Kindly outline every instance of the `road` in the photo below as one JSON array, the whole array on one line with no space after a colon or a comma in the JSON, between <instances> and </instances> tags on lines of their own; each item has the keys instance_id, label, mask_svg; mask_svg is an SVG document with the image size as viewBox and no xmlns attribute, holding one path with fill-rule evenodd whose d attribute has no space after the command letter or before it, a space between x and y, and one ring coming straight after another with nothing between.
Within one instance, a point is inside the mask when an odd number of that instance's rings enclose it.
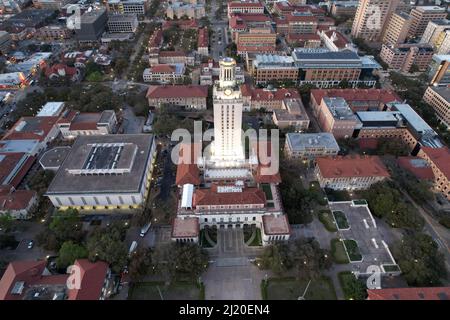
<instances>
[{"instance_id":1,"label":"road","mask_svg":"<svg viewBox=\"0 0 450 320\"><path fill-rule=\"evenodd\" d=\"M228 37L228 21L225 13L222 18L218 20L215 16L215 13L218 8L217 0L212 0L211 5L210 18L212 29L214 32L215 37L213 36L211 40L211 55L215 61L220 60L220 56L225 56L225 49L228 44L230 40Z\"/></svg>"}]
</instances>

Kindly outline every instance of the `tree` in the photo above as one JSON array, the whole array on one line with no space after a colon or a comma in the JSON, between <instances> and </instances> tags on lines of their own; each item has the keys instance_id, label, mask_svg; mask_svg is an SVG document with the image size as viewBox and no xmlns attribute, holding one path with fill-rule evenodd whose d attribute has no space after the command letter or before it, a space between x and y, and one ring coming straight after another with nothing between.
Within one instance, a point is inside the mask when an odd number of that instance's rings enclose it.
<instances>
[{"instance_id":1,"label":"tree","mask_svg":"<svg viewBox=\"0 0 450 320\"><path fill-rule=\"evenodd\" d=\"M114 67L116 75L120 76L128 67L128 65L129 65L127 60L123 58L119 58L115 61L115 65Z\"/></svg>"},{"instance_id":2,"label":"tree","mask_svg":"<svg viewBox=\"0 0 450 320\"><path fill-rule=\"evenodd\" d=\"M128 252L125 243L123 242L126 230L120 225L115 222L108 227L104 229L97 228L89 238L87 242L88 256L91 261L102 260L108 262L114 272L118 273L126 266Z\"/></svg>"},{"instance_id":3,"label":"tree","mask_svg":"<svg viewBox=\"0 0 450 320\"><path fill-rule=\"evenodd\" d=\"M196 244L188 243L179 243L173 242L168 244L162 245L156 248L151 258L156 266L156 270L163 273L170 279L175 279L181 276L195 278L199 276L204 271L205 271L208 265L208 255L206 251L201 248Z\"/></svg>"},{"instance_id":4,"label":"tree","mask_svg":"<svg viewBox=\"0 0 450 320\"><path fill-rule=\"evenodd\" d=\"M3 249L8 248L12 249L16 247L18 243L16 240L15 236L10 234L0 234L0 249Z\"/></svg>"},{"instance_id":5,"label":"tree","mask_svg":"<svg viewBox=\"0 0 450 320\"><path fill-rule=\"evenodd\" d=\"M1 230L5 233L9 232L11 230L14 221L12 217L9 213L5 213L5 214L0 215L0 230Z\"/></svg>"},{"instance_id":6,"label":"tree","mask_svg":"<svg viewBox=\"0 0 450 320\"><path fill-rule=\"evenodd\" d=\"M317 278L321 275L322 271L331 267L332 263L329 252L325 249L321 249L319 243L312 238L299 238L292 242L290 251L294 261L294 263L298 278L309 279Z\"/></svg>"},{"instance_id":7,"label":"tree","mask_svg":"<svg viewBox=\"0 0 450 320\"><path fill-rule=\"evenodd\" d=\"M332 263L329 252L326 250L321 248L318 242L312 238L301 238L287 242L281 242L275 243L265 248L260 258L261 267L265 269L270 269L275 273L280 275L289 270L294 269L298 278L305 279L311 279L319 277L322 273L322 271L331 267Z\"/></svg>"},{"instance_id":8,"label":"tree","mask_svg":"<svg viewBox=\"0 0 450 320\"><path fill-rule=\"evenodd\" d=\"M55 235L58 240L62 243L66 241L71 240L75 242L81 242L83 236L81 219L77 210L75 209L69 209L65 211L58 211L50 223L49 228Z\"/></svg>"},{"instance_id":9,"label":"tree","mask_svg":"<svg viewBox=\"0 0 450 320\"><path fill-rule=\"evenodd\" d=\"M152 251L148 248L139 247L136 251L131 257L128 270L129 270L129 274L132 280L135 281L140 279L152 271L153 271L152 266Z\"/></svg>"},{"instance_id":10,"label":"tree","mask_svg":"<svg viewBox=\"0 0 450 320\"><path fill-rule=\"evenodd\" d=\"M58 257L56 261L57 267L61 269L64 268L64 269L73 264L75 260L80 259L87 258L88 254L87 250L84 246L76 244L71 241L68 241L63 243L59 251Z\"/></svg>"},{"instance_id":11,"label":"tree","mask_svg":"<svg viewBox=\"0 0 450 320\"><path fill-rule=\"evenodd\" d=\"M445 265L444 255L438 250L438 246L431 236L421 233L411 233L405 235L402 240L395 245L393 249L393 253L404 277L410 286L439 286L442 279L447 277L447 272Z\"/></svg>"},{"instance_id":12,"label":"tree","mask_svg":"<svg viewBox=\"0 0 450 320\"><path fill-rule=\"evenodd\" d=\"M367 297L367 289L365 283L361 280L356 278L350 271L345 271L338 274L344 294L346 299L357 300L365 300Z\"/></svg>"},{"instance_id":13,"label":"tree","mask_svg":"<svg viewBox=\"0 0 450 320\"><path fill-rule=\"evenodd\" d=\"M385 220L389 224L394 227L399 228L411 229L413 230L420 231L424 225L424 220L415 208L410 203L406 203L394 182L384 181L386 182L379 182L374 184L367 190L360 193L361 197L368 201L370 209L374 215Z\"/></svg>"},{"instance_id":14,"label":"tree","mask_svg":"<svg viewBox=\"0 0 450 320\"><path fill-rule=\"evenodd\" d=\"M293 263L289 255L289 247L287 243L283 242L278 242L266 247L265 247L263 252L260 258L261 267L264 269L269 269L278 275L281 275L291 268Z\"/></svg>"},{"instance_id":15,"label":"tree","mask_svg":"<svg viewBox=\"0 0 450 320\"><path fill-rule=\"evenodd\" d=\"M46 192L46 191L52 180L55 174L53 171L49 170L41 170L36 173L31 179L29 183L30 188L34 190L40 195L41 195Z\"/></svg>"}]
</instances>

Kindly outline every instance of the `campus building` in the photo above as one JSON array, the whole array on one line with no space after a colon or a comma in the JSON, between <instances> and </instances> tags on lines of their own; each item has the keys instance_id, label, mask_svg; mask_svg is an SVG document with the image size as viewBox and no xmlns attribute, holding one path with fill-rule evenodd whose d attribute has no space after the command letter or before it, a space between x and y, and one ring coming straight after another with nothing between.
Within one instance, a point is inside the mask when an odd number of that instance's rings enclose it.
<instances>
[{"instance_id":1,"label":"campus building","mask_svg":"<svg viewBox=\"0 0 450 320\"><path fill-rule=\"evenodd\" d=\"M271 168L272 164L276 166L278 159L274 159L276 150L266 141L258 141L251 137L248 158L242 140L242 125L243 99L241 89L236 82L235 74L236 62L230 58L225 58L220 61L219 80L214 84L213 91L214 119L214 142L203 151L200 143L180 145L176 181L179 188L177 218L175 219L172 237L173 241L180 241L179 234L186 234L190 242L195 242L199 230L194 228L192 218L198 218L199 229L207 227L226 228L244 227L253 225L261 229L263 245L276 241L289 239L291 231L286 216L283 212L277 186L281 180L277 168ZM262 151L262 148L269 148L269 153Z\"/></svg>"},{"instance_id":2,"label":"campus building","mask_svg":"<svg viewBox=\"0 0 450 320\"><path fill-rule=\"evenodd\" d=\"M450 85L450 55L434 55L430 64L428 73L430 80L430 85L435 86L445 86Z\"/></svg>"},{"instance_id":3,"label":"campus building","mask_svg":"<svg viewBox=\"0 0 450 320\"><path fill-rule=\"evenodd\" d=\"M434 51L432 47L428 44L403 44L395 46L387 45L383 45L380 54L380 58L392 69L399 70L403 72L411 72L413 67L419 71L426 71L434 55Z\"/></svg>"},{"instance_id":4,"label":"campus building","mask_svg":"<svg viewBox=\"0 0 450 320\"><path fill-rule=\"evenodd\" d=\"M67 110L56 123L64 139L73 139L82 135L103 135L115 133L115 130L117 126L117 119L114 110L107 110L97 113L88 113L71 110Z\"/></svg>"},{"instance_id":5,"label":"campus building","mask_svg":"<svg viewBox=\"0 0 450 320\"><path fill-rule=\"evenodd\" d=\"M256 55L256 56L252 63L252 74L255 84L265 84L272 81L286 81L297 82L299 72L297 67L295 66L293 58L289 56L273 55L266 54L264 55Z\"/></svg>"},{"instance_id":6,"label":"campus building","mask_svg":"<svg viewBox=\"0 0 450 320\"><path fill-rule=\"evenodd\" d=\"M140 208L146 201L149 191L154 159L156 154L156 146L154 136L147 134L123 134L121 135L80 136L75 141L69 153L60 167L47 190L46 195L55 207L61 210L72 208L89 211L122 209L126 210Z\"/></svg>"},{"instance_id":7,"label":"campus building","mask_svg":"<svg viewBox=\"0 0 450 320\"><path fill-rule=\"evenodd\" d=\"M181 83L185 76L185 65L180 63L175 64L158 64L144 70L143 74L143 78L144 82L154 82L164 84L173 83L171 84Z\"/></svg>"},{"instance_id":8,"label":"campus building","mask_svg":"<svg viewBox=\"0 0 450 320\"><path fill-rule=\"evenodd\" d=\"M342 157L339 156L335 157L328 157L316 158L315 174L322 188L329 188L335 190L363 190L367 189L373 184L382 181L390 176L381 159L377 156L352 156Z\"/></svg>"},{"instance_id":9,"label":"campus building","mask_svg":"<svg viewBox=\"0 0 450 320\"><path fill-rule=\"evenodd\" d=\"M382 68L375 60L372 56L364 56L360 57L356 52L349 50L338 51L338 52L322 48L315 49L297 48L291 53L295 64L299 69L299 84L312 84L318 87L324 88L339 85L342 81L346 81L351 85L355 87L359 84L363 84L367 86L375 86L376 82L373 76L373 71Z\"/></svg>"},{"instance_id":10,"label":"campus building","mask_svg":"<svg viewBox=\"0 0 450 320\"><path fill-rule=\"evenodd\" d=\"M444 7L436 6L419 6L413 8L410 13L411 17L412 17L411 26L409 34L410 37L422 37L430 21L446 19L447 15L446 9Z\"/></svg>"},{"instance_id":11,"label":"campus building","mask_svg":"<svg viewBox=\"0 0 450 320\"><path fill-rule=\"evenodd\" d=\"M434 111L440 122L449 128L450 126L450 87L437 87L431 86L427 88L427 89L424 95L423 100L432 107Z\"/></svg>"},{"instance_id":12,"label":"campus building","mask_svg":"<svg viewBox=\"0 0 450 320\"><path fill-rule=\"evenodd\" d=\"M108 0L106 3L106 7L108 11L109 12L114 13L127 14L131 14L144 15L146 11L148 1L146 0Z\"/></svg>"},{"instance_id":13,"label":"campus building","mask_svg":"<svg viewBox=\"0 0 450 320\"><path fill-rule=\"evenodd\" d=\"M206 86L185 85L167 86L150 85L146 96L148 100L149 106L159 107L164 104L182 106L195 109L204 110L207 108L208 87Z\"/></svg>"},{"instance_id":14,"label":"campus building","mask_svg":"<svg viewBox=\"0 0 450 320\"><path fill-rule=\"evenodd\" d=\"M346 100L340 97L324 97L315 113L317 120L322 130L333 134L335 138L348 138L352 137L355 130L361 128L361 123L347 103Z\"/></svg>"},{"instance_id":15,"label":"campus building","mask_svg":"<svg viewBox=\"0 0 450 320\"><path fill-rule=\"evenodd\" d=\"M283 105L283 101L287 99L291 101L293 99L302 101L297 90L292 88L273 88L271 85L266 88L254 88L247 84L241 86L244 111L247 111L264 108L267 111L272 111L280 109L284 109Z\"/></svg>"},{"instance_id":16,"label":"campus building","mask_svg":"<svg viewBox=\"0 0 450 320\"><path fill-rule=\"evenodd\" d=\"M424 159L428 162L432 169L434 174L433 185L436 192L440 192L447 200L450 200L450 164L448 160L450 159L450 151L447 146L443 146L438 148L432 147L422 147L418 153L418 157Z\"/></svg>"},{"instance_id":17,"label":"campus building","mask_svg":"<svg viewBox=\"0 0 450 320\"><path fill-rule=\"evenodd\" d=\"M267 53L276 53L276 33L270 28L252 28L247 32L236 33L237 53L242 56L246 55L248 53L262 54Z\"/></svg>"},{"instance_id":18,"label":"campus building","mask_svg":"<svg viewBox=\"0 0 450 320\"><path fill-rule=\"evenodd\" d=\"M229 18L234 14L263 14L264 12L264 5L257 0L253 0L255 1L234 1L228 2L227 6L228 18Z\"/></svg>"},{"instance_id":19,"label":"campus building","mask_svg":"<svg viewBox=\"0 0 450 320\"><path fill-rule=\"evenodd\" d=\"M412 17L404 12L400 12L396 13L393 13L390 19L387 27L382 39L384 44L390 45L394 45L403 44L406 40L408 36L411 27Z\"/></svg>"},{"instance_id":20,"label":"campus building","mask_svg":"<svg viewBox=\"0 0 450 320\"><path fill-rule=\"evenodd\" d=\"M361 38L367 41L379 41L384 33L384 31L387 26L391 16L395 11L400 1L401 0L360 0L358 6L354 20L351 35L356 38ZM377 13L377 18L379 15L379 20L375 20L373 17L375 8L378 8Z\"/></svg>"},{"instance_id":21,"label":"campus building","mask_svg":"<svg viewBox=\"0 0 450 320\"><path fill-rule=\"evenodd\" d=\"M336 156L340 149L332 133L325 133L287 133L284 152L290 158L305 160L313 160L318 157Z\"/></svg>"},{"instance_id":22,"label":"campus building","mask_svg":"<svg viewBox=\"0 0 450 320\"><path fill-rule=\"evenodd\" d=\"M76 37L79 42L96 42L100 39L106 28L108 18L107 13L105 9L98 9L100 10L87 11L81 16L80 21L80 29L75 29Z\"/></svg>"},{"instance_id":23,"label":"campus building","mask_svg":"<svg viewBox=\"0 0 450 320\"><path fill-rule=\"evenodd\" d=\"M108 31L111 33L135 33L138 26L138 22L137 15L133 14L114 14L108 16L107 27L108 25Z\"/></svg>"}]
</instances>

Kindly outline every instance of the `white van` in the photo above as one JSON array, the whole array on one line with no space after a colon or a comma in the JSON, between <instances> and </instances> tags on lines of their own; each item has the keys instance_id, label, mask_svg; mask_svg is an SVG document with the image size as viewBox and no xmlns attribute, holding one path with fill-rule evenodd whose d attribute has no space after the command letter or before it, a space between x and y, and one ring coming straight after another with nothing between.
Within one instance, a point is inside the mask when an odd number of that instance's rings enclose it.
<instances>
[{"instance_id":1,"label":"white van","mask_svg":"<svg viewBox=\"0 0 450 320\"><path fill-rule=\"evenodd\" d=\"M151 226L151 222L148 223L141 228L140 235L142 237L144 237L150 228Z\"/></svg>"},{"instance_id":2,"label":"white van","mask_svg":"<svg viewBox=\"0 0 450 320\"><path fill-rule=\"evenodd\" d=\"M138 245L139 244L135 241L133 241L129 249L129 255L133 254L135 251Z\"/></svg>"}]
</instances>

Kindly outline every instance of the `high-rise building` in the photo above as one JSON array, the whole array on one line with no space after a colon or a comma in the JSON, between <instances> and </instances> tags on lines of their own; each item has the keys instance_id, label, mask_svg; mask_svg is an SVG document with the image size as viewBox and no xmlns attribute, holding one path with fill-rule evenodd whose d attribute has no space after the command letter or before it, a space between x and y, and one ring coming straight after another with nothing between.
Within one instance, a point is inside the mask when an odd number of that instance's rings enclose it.
<instances>
[{"instance_id":1,"label":"high-rise building","mask_svg":"<svg viewBox=\"0 0 450 320\"><path fill-rule=\"evenodd\" d=\"M430 45L426 44L403 44L396 46L391 46L383 45L380 54L380 58L391 68L396 70L400 70L404 72L413 72L414 68L419 71L426 71L433 57L434 53L433 49Z\"/></svg>"},{"instance_id":2,"label":"high-rise building","mask_svg":"<svg viewBox=\"0 0 450 320\"><path fill-rule=\"evenodd\" d=\"M229 165L230 163L243 162L245 159L241 136L243 104L241 89L237 86L235 75L236 61L231 58L225 58L219 62L220 68L219 80L213 90L214 118L214 136L215 138L212 153L212 159L217 166Z\"/></svg>"},{"instance_id":3,"label":"high-rise building","mask_svg":"<svg viewBox=\"0 0 450 320\"><path fill-rule=\"evenodd\" d=\"M422 43L426 43L430 44L434 46L436 39L440 36L441 32L445 31L450 29L450 20L444 19L440 19L442 20L438 20L430 21L428 24L422 37L420 42Z\"/></svg>"},{"instance_id":4,"label":"high-rise building","mask_svg":"<svg viewBox=\"0 0 450 320\"><path fill-rule=\"evenodd\" d=\"M81 28L75 30L78 41L83 42L94 42L98 41L105 30L107 22L107 14L105 9L99 9L101 10L89 11L85 12L81 17Z\"/></svg>"},{"instance_id":5,"label":"high-rise building","mask_svg":"<svg viewBox=\"0 0 450 320\"><path fill-rule=\"evenodd\" d=\"M430 64L429 69L430 85L437 86L445 86L450 85L450 55L434 55Z\"/></svg>"},{"instance_id":6,"label":"high-rise building","mask_svg":"<svg viewBox=\"0 0 450 320\"><path fill-rule=\"evenodd\" d=\"M387 27L383 37L383 43L393 45L401 44L404 43L409 33L410 28L412 19L412 17L406 13L402 12L393 13L390 19Z\"/></svg>"},{"instance_id":7,"label":"high-rise building","mask_svg":"<svg viewBox=\"0 0 450 320\"><path fill-rule=\"evenodd\" d=\"M412 18L411 26L409 34L410 37L421 37L424 33L426 29L429 22L435 20L441 20L447 18L447 13L444 7L434 6L420 6L412 9L410 14Z\"/></svg>"},{"instance_id":8,"label":"high-rise building","mask_svg":"<svg viewBox=\"0 0 450 320\"><path fill-rule=\"evenodd\" d=\"M443 31L439 34L439 36L436 40L435 45L435 50L436 54L449 54L450 52L450 29Z\"/></svg>"},{"instance_id":9,"label":"high-rise building","mask_svg":"<svg viewBox=\"0 0 450 320\"><path fill-rule=\"evenodd\" d=\"M360 0L352 28L352 36L356 38L361 38L367 41L379 41L383 34L389 20L391 16L395 11L400 0Z\"/></svg>"}]
</instances>

